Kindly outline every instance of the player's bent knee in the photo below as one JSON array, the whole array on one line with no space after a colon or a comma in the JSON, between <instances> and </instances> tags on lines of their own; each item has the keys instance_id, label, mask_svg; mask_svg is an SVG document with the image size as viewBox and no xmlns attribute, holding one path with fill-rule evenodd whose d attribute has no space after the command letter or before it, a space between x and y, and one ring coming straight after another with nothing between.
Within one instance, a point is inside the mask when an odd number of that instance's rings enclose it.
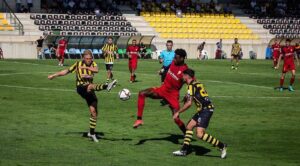
<instances>
[{"instance_id":1,"label":"player's bent knee","mask_svg":"<svg viewBox=\"0 0 300 166\"><path fill-rule=\"evenodd\" d=\"M197 136L199 139L203 139L202 138L205 133L203 130L199 130L201 131L197 131Z\"/></svg>"}]
</instances>

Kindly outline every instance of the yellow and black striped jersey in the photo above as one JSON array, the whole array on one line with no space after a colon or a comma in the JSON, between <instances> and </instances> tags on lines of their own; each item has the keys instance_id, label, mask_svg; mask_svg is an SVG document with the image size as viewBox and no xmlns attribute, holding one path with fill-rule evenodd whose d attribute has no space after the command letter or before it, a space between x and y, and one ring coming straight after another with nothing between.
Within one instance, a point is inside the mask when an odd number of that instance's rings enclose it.
<instances>
[{"instance_id":1,"label":"yellow and black striped jersey","mask_svg":"<svg viewBox=\"0 0 300 166\"><path fill-rule=\"evenodd\" d=\"M187 97L192 98L195 103L197 107L197 111L201 111L203 107L204 108L214 109L212 108L214 108L212 104L211 100L208 96L208 94L203 85L204 84L194 81L190 83L187 88Z\"/></svg>"},{"instance_id":2,"label":"yellow and black striped jersey","mask_svg":"<svg viewBox=\"0 0 300 166\"><path fill-rule=\"evenodd\" d=\"M93 62L89 65L86 65L84 61L78 61L72 65L68 70L70 72L75 72L76 74L76 85L78 86L83 85L87 85L93 82L93 76L94 76L93 72L87 69L80 69L80 67L97 67L97 65L96 63L92 61Z\"/></svg>"},{"instance_id":3,"label":"yellow and black striped jersey","mask_svg":"<svg viewBox=\"0 0 300 166\"><path fill-rule=\"evenodd\" d=\"M102 48L102 50L104 54L103 53L105 60L104 59L105 63L106 64L113 64L114 62L114 55L117 50L118 50L117 45L113 44L107 44L106 42ZM110 51L114 53L108 54L106 52L106 51Z\"/></svg>"},{"instance_id":4,"label":"yellow and black striped jersey","mask_svg":"<svg viewBox=\"0 0 300 166\"><path fill-rule=\"evenodd\" d=\"M241 50L241 45L239 43L236 43L232 44L232 50L231 54L234 55L239 55L239 54Z\"/></svg>"}]
</instances>

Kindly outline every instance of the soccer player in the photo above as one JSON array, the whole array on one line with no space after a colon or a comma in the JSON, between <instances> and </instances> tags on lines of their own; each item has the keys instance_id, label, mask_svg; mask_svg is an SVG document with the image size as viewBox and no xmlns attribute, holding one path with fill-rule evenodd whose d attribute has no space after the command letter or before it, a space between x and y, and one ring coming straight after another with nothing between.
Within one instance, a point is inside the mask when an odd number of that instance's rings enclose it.
<instances>
[{"instance_id":1,"label":"soccer player","mask_svg":"<svg viewBox=\"0 0 300 166\"><path fill-rule=\"evenodd\" d=\"M297 56L298 60L300 57L300 47L299 43L296 43L295 48L295 49Z\"/></svg>"},{"instance_id":2,"label":"soccer player","mask_svg":"<svg viewBox=\"0 0 300 166\"><path fill-rule=\"evenodd\" d=\"M37 52L37 57L40 59L42 59L41 54L43 53L41 52L43 45L44 39L41 35L40 37L37 41L36 39L37 48L36 46Z\"/></svg>"},{"instance_id":3,"label":"soccer player","mask_svg":"<svg viewBox=\"0 0 300 166\"><path fill-rule=\"evenodd\" d=\"M281 58L284 57L284 61L281 78L280 79L280 86L279 90L282 91L283 91L283 87L285 76L288 71L290 71L292 72L292 76L290 80L290 84L288 88L289 91L294 91L293 87L292 86L295 80L296 69L294 61L294 58L296 58L298 67L299 65L298 57L296 56L295 55L295 47L290 45L291 41L292 40L288 39L286 41L286 46L282 48L282 53L279 57L278 62L276 69L278 69L280 64Z\"/></svg>"},{"instance_id":4,"label":"soccer player","mask_svg":"<svg viewBox=\"0 0 300 166\"><path fill-rule=\"evenodd\" d=\"M2 48L0 46L0 59L4 59L3 52Z\"/></svg>"},{"instance_id":5,"label":"soccer player","mask_svg":"<svg viewBox=\"0 0 300 166\"><path fill-rule=\"evenodd\" d=\"M231 68L237 70L238 68L240 55L242 50L241 46L238 42L238 39L236 38L235 37L234 42L232 45L231 56L231 64L232 64ZM232 62L235 61L235 64Z\"/></svg>"},{"instance_id":6,"label":"soccer player","mask_svg":"<svg viewBox=\"0 0 300 166\"><path fill-rule=\"evenodd\" d=\"M197 47L197 51L199 51L199 54L198 59L201 60L202 60L203 56L202 58L202 52L206 43L204 42L203 42Z\"/></svg>"},{"instance_id":7,"label":"soccer player","mask_svg":"<svg viewBox=\"0 0 300 166\"><path fill-rule=\"evenodd\" d=\"M90 114L90 130L88 134L88 138L89 136L94 142L98 142L97 135L96 137L95 131L98 112L97 106L98 100L95 91L100 91L106 89L107 89L109 92L116 83L116 80L108 84L94 84L93 81L93 77L95 73L98 73L98 69L97 65L93 60L92 52L89 50L85 50L83 54L83 59L82 61L78 61L72 65L69 69L66 69L48 76L48 79L52 80L54 78L67 75L67 74L75 72L76 73L76 77L77 93L84 99L85 99L89 108Z\"/></svg>"},{"instance_id":8,"label":"soccer player","mask_svg":"<svg viewBox=\"0 0 300 166\"><path fill-rule=\"evenodd\" d=\"M173 45L173 41L172 40L168 40L166 44L167 49L162 51L160 54L159 58L159 62L163 64L163 65L160 72L161 78L161 82L163 83L167 74L168 70L169 69L172 62L174 58L175 54L175 53L172 49Z\"/></svg>"},{"instance_id":9,"label":"soccer player","mask_svg":"<svg viewBox=\"0 0 300 166\"><path fill-rule=\"evenodd\" d=\"M275 42L272 46L273 56L272 54L273 62L273 68L276 68L278 61L279 55L280 57L281 47L277 40L275 40Z\"/></svg>"},{"instance_id":10,"label":"soccer player","mask_svg":"<svg viewBox=\"0 0 300 166\"><path fill-rule=\"evenodd\" d=\"M130 82L132 83L136 81L136 77L135 72L137 68L138 58L139 56L140 58L139 51L139 47L140 46L136 45L136 41L134 38L132 41L132 45L128 46L126 51L129 58L129 62L128 65L130 73Z\"/></svg>"},{"instance_id":11,"label":"soccer player","mask_svg":"<svg viewBox=\"0 0 300 166\"><path fill-rule=\"evenodd\" d=\"M58 46L56 51L56 55L59 62L60 63L57 65L62 66L64 65L64 60L65 50L67 47L68 41L64 38L66 37L62 37L58 42Z\"/></svg>"},{"instance_id":12,"label":"soccer player","mask_svg":"<svg viewBox=\"0 0 300 166\"><path fill-rule=\"evenodd\" d=\"M220 41L216 43L217 49L216 50L215 59L222 59L221 54L222 56L222 39L220 39Z\"/></svg>"},{"instance_id":13,"label":"soccer player","mask_svg":"<svg viewBox=\"0 0 300 166\"><path fill-rule=\"evenodd\" d=\"M184 100L185 104L178 111L174 113L173 118L176 119L180 114L188 109L192 104L193 101L197 108L197 112L192 118L189 122L187 126L183 145L181 149L172 153L177 156L186 156L191 140L193 136L193 129L196 128L196 134L198 138L211 144L217 147L221 150L221 158L225 158L227 153L226 152L226 147L228 146L206 132L206 128L208 127L210 119L213 115L214 107L209 97L207 92L202 84L194 80L195 73L192 69L188 69L183 72L183 78L188 86L188 90Z\"/></svg>"},{"instance_id":14,"label":"soccer player","mask_svg":"<svg viewBox=\"0 0 300 166\"><path fill-rule=\"evenodd\" d=\"M154 99L165 99L169 104L170 108L172 112L173 113L179 110L180 107L179 102L179 93L182 86L184 82L183 83L182 76L182 72L188 68L184 61L187 55L186 56L186 51L182 49L176 49L175 52L175 57L169 69L164 82L160 87L155 87L146 89L139 92L138 99L138 104L137 119L132 127L137 128L141 125L143 125L143 121L142 119L145 103L145 101L146 97ZM174 119L175 124L176 123L183 133L185 133L185 126L184 124L179 117L175 118Z\"/></svg>"},{"instance_id":15,"label":"soccer player","mask_svg":"<svg viewBox=\"0 0 300 166\"><path fill-rule=\"evenodd\" d=\"M107 74L107 78L106 82L108 83L111 80L113 80L113 75L112 71L114 62L114 56L116 53L116 58L119 59L119 55L115 52L118 50L117 46L113 43L113 39L112 37L108 37L107 42L102 48L102 50L104 53L105 63Z\"/></svg>"}]
</instances>

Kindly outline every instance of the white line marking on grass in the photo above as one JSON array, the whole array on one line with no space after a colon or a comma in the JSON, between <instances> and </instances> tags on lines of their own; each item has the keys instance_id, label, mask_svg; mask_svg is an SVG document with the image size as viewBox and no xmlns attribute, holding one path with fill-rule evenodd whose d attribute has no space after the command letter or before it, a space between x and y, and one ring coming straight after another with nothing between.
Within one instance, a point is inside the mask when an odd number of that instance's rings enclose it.
<instances>
[{"instance_id":1,"label":"white line marking on grass","mask_svg":"<svg viewBox=\"0 0 300 166\"><path fill-rule=\"evenodd\" d=\"M21 75L25 75L40 74L48 74L53 72L31 72L29 73L4 73L0 74L0 76L6 76Z\"/></svg>"},{"instance_id":2,"label":"white line marking on grass","mask_svg":"<svg viewBox=\"0 0 300 166\"><path fill-rule=\"evenodd\" d=\"M76 90L74 88L73 90L69 89L61 89L53 88L35 87L22 86L8 85L1 85L0 83L0 87L14 88L25 89L35 90L52 91L69 92L76 92ZM296 97L282 97L262 96L212 96L212 98L241 98L258 99L283 99L298 98ZM139 93L133 92L130 94L136 95ZM118 94L118 92L107 92L109 93Z\"/></svg>"}]
</instances>

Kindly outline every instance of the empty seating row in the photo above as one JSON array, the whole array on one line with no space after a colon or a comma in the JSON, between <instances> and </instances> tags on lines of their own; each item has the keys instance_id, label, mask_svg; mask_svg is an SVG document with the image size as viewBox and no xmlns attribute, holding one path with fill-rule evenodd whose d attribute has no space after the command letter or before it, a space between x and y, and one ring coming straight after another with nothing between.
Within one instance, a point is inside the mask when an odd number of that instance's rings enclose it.
<instances>
[{"instance_id":1,"label":"empty seating row","mask_svg":"<svg viewBox=\"0 0 300 166\"><path fill-rule=\"evenodd\" d=\"M184 13L181 15L185 18L202 18L200 17L207 18L234 18L234 15L232 14L219 14L203 13ZM141 12L141 16L146 17L154 17L152 16L159 17L164 17L175 16L177 15L173 12Z\"/></svg>"},{"instance_id":2,"label":"empty seating row","mask_svg":"<svg viewBox=\"0 0 300 166\"><path fill-rule=\"evenodd\" d=\"M295 24L265 24L262 26L266 29L299 29L300 27L300 23L299 25Z\"/></svg>"},{"instance_id":3,"label":"empty seating row","mask_svg":"<svg viewBox=\"0 0 300 166\"><path fill-rule=\"evenodd\" d=\"M204 18L187 18L169 17L145 17L144 19L149 22L153 22L170 23L218 23L227 24L225 23L234 24L239 24L240 22L240 20L238 19L230 18L226 19L222 18L208 18L210 19Z\"/></svg>"},{"instance_id":4,"label":"empty seating row","mask_svg":"<svg viewBox=\"0 0 300 166\"><path fill-rule=\"evenodd\" d=\"M201 24L193 23L181 23L183 24L177 23L168 24L164 23L150 23L150 27L151 26L155 28L210 28L227 29L247 29L247 26L243 24L211 24L205 23Z\"/></svg>"},{"instance_id":5,"label":"empty seating row","mask_svg":"<svg viewBox=\"0 0 300 166\"><path fill-rule=\"evenodd\" d=\"M114 21L97 21L99 20L91 21L73 20L36 20L33 22L37 25L73 25L90 26L94 25L107 26L131 26L131 23L126 21L112 22Z\"/></svg>"},{"instance_id":6,"label":"empty seating row","mask_svg":"<svg viewBox=\"0 0 300 166\"><path fill-rule=\"evenodd\" d=\"M271 29L270 32L272 34L300 34L300 30L298 29Z\"/></svg>"},{"instance_id":7,"label":"empty seating row","mask_svg":"<svg viewBox=\"0 0 300 166\"><path fill-rule=\"evenodd\" d=\"M160 33L209 33L226 34L236 34L234 33L243 34L250 34L253 32L249 29L227 29L209 28L210 29L206 28L156 28L156 31Z\"/></svg>"},{"instance_id":8,"label":"empty seating row","mask_svg":"<svg viewBox=\"0 0 300 166\"><path fill-rule=\"evenodd\" d=\"M14 28L5 17L4 13L0 13L0 31L13 31L14 29Z\"/></svg>"},{"instance_id":9,"label":"empty seating row","mask_svg":"<svg viewBox=\"0 0 300 166\"><path fill-rule=\"evenodd\" d=\"M257 23L262 24L300 24L300 19L296 18L291 18L293 19L259 19L258 18Z\"/></svg>"},{"instance_id":10,"label":"empty seating row","mask_svg":"<svg viewBox=\"0 0 300 166\"><path fill-rule=\"evenodd\" d=\"M115 32L136 32L136 28L134 27L124 27L116 26L112 27L100 26L65 26L45 25L41 26L43 25L39 26L39 30L43 31L47 30L48 31L55 30L55 31L59 30L68 31L94 31Z\"/></svg>"},{"instance_id":11,"label":"empty seating row","mask_svg":"<svg viewBox=\"0 0 300 166\"><path fill-rule=\"evenodd\" d=\"M64 36L68 35L66 36L140 36L141 34L137 32L107 32L91 31L60 31L60 33L59 34ZM51 31L47 32L46 31L43 33L47 33L47 35L52 35L55 33Z\"/></svg>"},{"instance_id":12,"label":"empty seating row","mask_svg":"<svg viewBox=\"0 0 300 166\"><path fill-rule=\"evenodd\" d=\"M53 20L101 20L118 21L124 21L127 19L123 16L111 16L107 15L103 16L89 15L77 15L59 14L31 14L30 17L32 19L39 19L48 20L46 19Z\"/></svg>"},{"instance_id":13,"label":"empty seating row","mask_svg":"<svg viewBox=\"0 0 300 166\"><path fill-rule=\"evenodd\" d=\"M226 39L235 39L233 38L245 39L249 40L250 39L258 39L258 36L251 34L216 34L198 33L162 33L161 32L160 37L165 38L170 38L187 39L221 39L219 38Z\"/></svg>"}]
</instances>

